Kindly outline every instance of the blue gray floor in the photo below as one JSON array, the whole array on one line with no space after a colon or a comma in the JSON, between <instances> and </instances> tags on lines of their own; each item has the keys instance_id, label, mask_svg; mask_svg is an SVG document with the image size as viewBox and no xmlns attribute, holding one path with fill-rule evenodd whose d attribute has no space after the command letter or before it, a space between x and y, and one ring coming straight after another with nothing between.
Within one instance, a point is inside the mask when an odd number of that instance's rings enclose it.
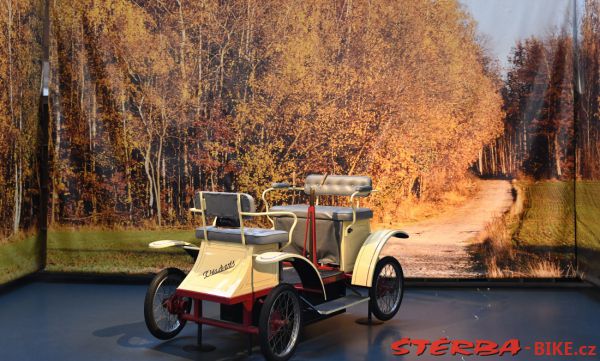
<instances>
[{"instance_id":1,"label":"blue gray floor","mask_svg":"<svg viewBox=\"0 0 600 361\"><path fill-rule=\"evenodd\" d=\"M353 322L366 314L366 307L359 306L347 313L307 327L294 359L299 360L461 360L461 356L443 356L439 357L410 355L402 357L392 355L390 344L403 337L435 340L442 337L468 340L487 339L498 342L513 338L519 338L523 345L531 345L536 341L573 341L577 344L590 344L600 347L600 291L577 289L426 289L407 289L401 310L394 320L379 326L366 327ZM189 347L195 343L195 325L188 324L177 339L165 342L154 339L146 329L143 320L143 302L146 286L82 284L32 283L0 295L0 361L50 360L172 360L228 360L237 359L262 360L258 345L250 358L245 355L246 338L234 332L205 327L205 341L218 347L214 352L198 353ZM517 357L507 356L501 359L518 360L548 360L548 357L534 357L531 351L522 351ZM554 359L600 360L600 356L571 358L559 357ZM216 314L217 308L210 306L207 313ZM479 358L465 356L465 361ZM486 360L497 358L481 357Z\"/></svg>"}]
</instances>

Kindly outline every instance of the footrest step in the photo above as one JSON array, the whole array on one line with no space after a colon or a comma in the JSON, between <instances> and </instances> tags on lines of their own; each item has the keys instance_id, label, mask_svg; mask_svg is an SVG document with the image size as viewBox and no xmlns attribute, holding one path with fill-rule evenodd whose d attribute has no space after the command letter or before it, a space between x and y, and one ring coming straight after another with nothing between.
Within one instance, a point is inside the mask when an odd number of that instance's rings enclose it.
<instances>
[{"instance_id":1,"label":"footrest step","mask_svg":"<svg viewBox=\"0 0 600 361\"><path fill-rule=\"evenodd\" d=\"M358 295L353 294L333 300L314 306L314 308L319 314L323 315L327 315L368 301L370 297L362 297Z\"/></svg>"}]
</instances>

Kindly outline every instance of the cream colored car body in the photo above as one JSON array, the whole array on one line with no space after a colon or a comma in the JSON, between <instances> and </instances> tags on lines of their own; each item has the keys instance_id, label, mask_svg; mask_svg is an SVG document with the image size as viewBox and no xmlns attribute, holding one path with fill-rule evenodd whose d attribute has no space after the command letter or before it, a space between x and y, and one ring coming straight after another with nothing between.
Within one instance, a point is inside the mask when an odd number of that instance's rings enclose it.
<instances>
[{"instance_id":1,"label":"cream colored car body","mask_svg":"<svg viewBox=\"0 0 600 361\"><path fill-rule=\"evenodd\" d=\"M224 298L234 298L277 286L279 282L279 263L284 261L303 262L308 268L313 270L315 277L319 279L321 288L325 296L325 288L314 265L306 258L294 253L278 252L277 245L245 245L227 242L210 241L203 241L199 249L199 254L191 271L178 288L182 290L206 294ZM345 268L353 271L351 285L370 287L373 277L374 270L381 251L386 242L392 237L407 238L406 233L396 230L380 230L372 233L362 242L364 229L358 228L343 238L342 261ZM151 248L168 247L167 242L151 244ZM189 246L188 242L172 243L171 246ZM362 226L368 229L368 222ZM359 225L364 222L357 222L354 227Z\"/></svg>"},{"instance_id":2,"label":"cream colored car body","mask_svg":"<svg viewBox=\"0 0 600 361\"><path fill-rule=\"evenodd\" d=\"M393 237L408 238L408 234L402 231L396 230L379 230L370 234L362 246L357 256L352 277L351 284L358 286L371 287L376 263L379 259L379 256L386 242Z\"/></svg>"},{"instance_id":3,"label":"cream colored car body","mask_svg":"<svg viewBox=\"0 0 600 361\"><path fill-rule=\"evenodd\" d=\"M325 300L327 299L326 290L318 270L310 260L300 255L292 253L282 252L267 252L256 256L256 262L260 264L271 265L286 261L291 262L298 272L311 273L309 274L301 274L300 278L308 276L312 278L313 282L319 284L323 293Z\"/></svg>"},{"instance_id":4,"label":"cream colored car body","mask_svg":"<svg viewBox=\"0 0 600 361\"><path fill-rule=\"evenodd\" d=\"M279 268L277 264L262 264L254 261L257 255L266 252L277 251L277 245L245 245L228 242L222 242L210 241L202 241L196 261L191 271L179 286L178 289L226 298L232 298L275 287L278 283L279 275Z\"/></svg>"},{"instance_id":5,"label":"cream colored car body","mask_svg":"<svg viewBox=\"0 0 600 361\"><path fill-rule=\"evenodd\" d=\"M348 221L344 221L342 225L343 232L340 247L340 270L344 272L349 273L353 271L355 267L355 261L365 241L371 232L370 223L370 219L365 219L354 222Z\"/></svg>"}]
</instances>

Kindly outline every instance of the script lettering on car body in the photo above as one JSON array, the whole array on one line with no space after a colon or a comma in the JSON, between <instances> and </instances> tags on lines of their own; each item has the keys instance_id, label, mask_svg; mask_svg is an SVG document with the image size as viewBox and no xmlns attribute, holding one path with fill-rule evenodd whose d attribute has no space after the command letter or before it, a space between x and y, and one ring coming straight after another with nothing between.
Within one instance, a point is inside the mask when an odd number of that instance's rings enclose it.
<instances>
[{"instance_id":1,"label":"script lettering on car body","mask_svg":"<svg viewBox=\"0 0 600 361\"><path fill-rule=\"evenodd\" d=\"M220 265L219 267L210 269L203 272L203 275L205 279L233 268L235 267L235 261L233 260L225 264Z\"/></svg>"}]
</instances>

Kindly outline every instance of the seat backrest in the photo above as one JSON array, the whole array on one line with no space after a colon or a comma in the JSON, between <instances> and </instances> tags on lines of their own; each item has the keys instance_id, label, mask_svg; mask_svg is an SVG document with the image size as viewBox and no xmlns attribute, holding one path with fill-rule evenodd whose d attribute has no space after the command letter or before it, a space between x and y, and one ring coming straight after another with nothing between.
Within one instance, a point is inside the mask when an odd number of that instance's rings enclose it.
<instances>
[{"instance_id":1,"label":"seat backrest","mask_svg":"<svg viewBox=\"0 0 600 361\"><path fill-rule=\"evenodd\" d=\"M366 176L333 175L328 175L323 184L324 175L311 174L306 177L304 191L307 195L310 194L310 190L314 187L316 196L317 195L349 196L356 192L356 187L363 186L372 186L372 181L370 177Z\"/></svg>"},{"instance_id":2,"label":"seat backrest","mask_svg":"<svg viewBox=\"0 0 600 361\"><path fill-rule=\"evenodd\" d=\"M194 206L199 209L203 209L205 216L230 219L238 223L239 219L238 198L240 198L241 212L256 212L255 203L253 197L248 194L244 193L216 192L197 192L194 199ZM204 199L204 203L205 207L202 207L201 199Z\"/></svg>"}]
</instances>

